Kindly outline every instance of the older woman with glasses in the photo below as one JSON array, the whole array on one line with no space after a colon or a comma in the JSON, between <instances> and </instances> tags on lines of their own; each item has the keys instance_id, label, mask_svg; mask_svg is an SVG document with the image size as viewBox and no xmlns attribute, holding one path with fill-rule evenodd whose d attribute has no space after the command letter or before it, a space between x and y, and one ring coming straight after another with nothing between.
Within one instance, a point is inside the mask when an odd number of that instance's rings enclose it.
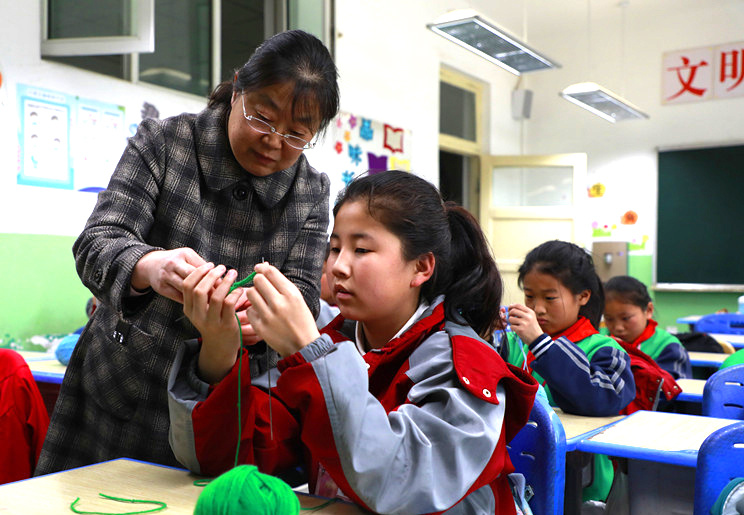
<instances>
[{"instance_id":1,"label":"older woman with glasses","mask_svg":"<svg viewBox=\"0 0 744 515\"><path fill-rule=\"evenodd\" d=\"M183 280L196 268L210 262L231 278L248 276L257 262L266 261L280 269L299 289L314 315L319 311L320 274L327 240L329 179L312 168L303 154L337 114L339 102L337 70L327 49L316 37L301 31L285 31L265 41L233 77L215 88L204 111L196 114L183 114L164 120L145 119L127 147L105 191L99 195L98 202L73 249L80 278L100 303L80 338L71 358L36 471L39 475L123 456L170 465L178 465L168 444L167 377L178 345L183 340L201 336L183 314ZM276 364L277 354L259 341L245 314L246 303L238 314L244 345L250 345L251 373L257 375Z\"/></svg>"}]
</instances>

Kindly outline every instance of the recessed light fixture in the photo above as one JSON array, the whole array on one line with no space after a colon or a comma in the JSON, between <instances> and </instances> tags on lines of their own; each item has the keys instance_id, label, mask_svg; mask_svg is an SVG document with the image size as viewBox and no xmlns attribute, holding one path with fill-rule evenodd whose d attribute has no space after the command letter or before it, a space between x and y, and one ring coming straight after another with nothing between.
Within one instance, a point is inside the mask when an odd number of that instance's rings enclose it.
<instances>
[{"instance_id":1,"label":"recessed light fixture","mask_svg":"<svg viewBox=\"0 0 744 515\"><path fill-rule=\"evenodd\" d=\"M572 84L559 93L565 99L613 123L631 119L649 118L649 116L631 103L621 97L597 84L592 82Z\"/></svg>"},{"instance_id":2,"label":"recessed light fixture","mask_svg":"<svg viewBox=\"0 0 744 515\"><path fill-rule=\"evenodd\" d=\"M472 9L453 10L439 18L434 23L426 24L429 29L451 41L471 51L514 74L518 75L522 73L554 68L561 68L559 64L534 50L499 28Z\"/></svg>"}]
</instances>

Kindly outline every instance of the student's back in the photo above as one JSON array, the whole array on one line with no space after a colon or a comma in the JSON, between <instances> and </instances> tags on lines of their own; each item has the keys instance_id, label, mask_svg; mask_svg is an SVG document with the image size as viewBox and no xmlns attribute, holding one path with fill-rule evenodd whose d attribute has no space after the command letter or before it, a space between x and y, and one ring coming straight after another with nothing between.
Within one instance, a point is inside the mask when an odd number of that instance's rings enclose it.
<instances>
[{"instance_id":1,"label":"student's back","mask_svg":"<svg viewBox=\"0 0 744 515\"><path fill-rule=\"evenodd\" d=\"M49 417L43 400L28 365L20 354L10 349L0 349L0 484L28 478L32 475L48 428Z\"/></svg>"}]
</instances>

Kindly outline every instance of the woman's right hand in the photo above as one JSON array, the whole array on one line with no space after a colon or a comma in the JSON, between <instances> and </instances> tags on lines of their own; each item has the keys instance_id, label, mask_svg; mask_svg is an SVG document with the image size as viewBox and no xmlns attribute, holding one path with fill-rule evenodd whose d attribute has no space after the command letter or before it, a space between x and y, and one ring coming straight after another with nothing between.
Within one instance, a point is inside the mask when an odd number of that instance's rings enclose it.
<instances>
[{"instance_id":1,"label":"woman's right hand","mask_svg":"<svg viewBox=\"0 0 744 515\"><path fill-rule=\"evenodd\" d=\"M191 248L179 248L172 250L160 250L147 253L136 263L131 279L131 286L137 290L144 290L150 287L159 294L183 304L183 284L185 279L198 267L203 265L207 262Z\"/></svg>"},{"instance_id":2,"label":"woman's right hand","mask_svg":"<svg viewBox=\"0 0 744 515\"><path fill-rule=\"evenodd\" d=\"M224 265L215 266L211 263L206 263L193 271L183 282L184 313L202 336L202 346L198 361L198 373L203 380L211 384L216 384L227 375L235 363L240 346L240 330L235 313L236 305L241 296L240 290L228 291L238 276L235 270L226 271Z\"/></svg>"}]
</instances>

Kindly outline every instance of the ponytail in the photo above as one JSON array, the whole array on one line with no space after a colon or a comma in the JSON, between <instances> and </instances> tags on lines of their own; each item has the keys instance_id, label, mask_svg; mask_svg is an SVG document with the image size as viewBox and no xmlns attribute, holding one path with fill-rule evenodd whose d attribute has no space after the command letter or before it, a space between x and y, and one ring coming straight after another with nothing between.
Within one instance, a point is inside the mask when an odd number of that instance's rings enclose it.
<instances>
[{"instance_id":1,"label":"ponytail","mask_svg":"<svg viewBox=\"0 0 744 515\"><path fill-rule=\"evenodd\" d=\"M499 312L503 289L503 283L495 262L492 257L488 243L476 219L464 208L452 202L448 202L444 205L452 237L450 259L452 273L450 282L445 294L445 310L448 318L457 320L459 315L481 336L489 340L496 329L503 328Z\"/></svg>"}]
</instances>

